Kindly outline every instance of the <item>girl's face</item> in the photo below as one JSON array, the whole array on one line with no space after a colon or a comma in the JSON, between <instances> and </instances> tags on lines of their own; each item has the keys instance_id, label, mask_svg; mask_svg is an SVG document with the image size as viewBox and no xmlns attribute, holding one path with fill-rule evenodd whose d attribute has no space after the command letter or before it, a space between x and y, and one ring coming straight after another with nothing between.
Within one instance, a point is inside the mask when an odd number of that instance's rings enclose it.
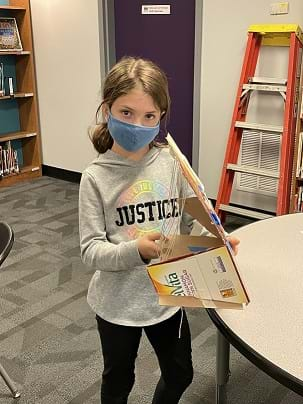
<instances>
[{"instance_id":1,"label":"girl's face","mask_svg":"<svg viewBox=\"0 0 303 404\"><path fill-rule=\"evenodd\" d=\"M151 127L155 126L159 123L161 114L160 110L155 104L152 97L148 94L144 92L141 86L138 86L133 89L127 94L116 99L112 105L111 112L114 117L115 118L132 124Z\"/></svg>"},{"instance_id":2,"label":"girl's face","mask_svg":"<svg viewBox=\"0 0 303 404\"><path fill-rule=\"evenodd\" d=\"M153 127L157 126L160 120L161 114L160 108L156 106L152 97L143 91L142 87L138 85L138 86L131 90L128 94L121 96L114 101L109 112L109 106L105 104L104 107L104 114L107 118L110 111L114 118L127 123L148 127ZM125 157L135 160L140 160L149 150L149 144L136 151L127 151L114 140L112 151Z\"/></svg>"}]
</instances>

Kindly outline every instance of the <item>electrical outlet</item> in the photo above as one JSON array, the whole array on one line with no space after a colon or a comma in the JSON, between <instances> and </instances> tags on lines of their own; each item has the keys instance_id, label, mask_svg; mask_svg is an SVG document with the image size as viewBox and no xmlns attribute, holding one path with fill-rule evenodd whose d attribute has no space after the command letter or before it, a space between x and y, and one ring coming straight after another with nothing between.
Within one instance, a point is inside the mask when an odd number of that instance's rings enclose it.
<instances>
[{"instance_id":1,"label":"electrical outlet","mask_svg":"<svg viewBox=\"0 0 303 404\"><path fill-rule=\"evenodd\" d=\"M270 13L271 15L288 14L289 10L289 2L280 2L276 3L271 3L270 6Z\"/></svg>"}]
</instances>

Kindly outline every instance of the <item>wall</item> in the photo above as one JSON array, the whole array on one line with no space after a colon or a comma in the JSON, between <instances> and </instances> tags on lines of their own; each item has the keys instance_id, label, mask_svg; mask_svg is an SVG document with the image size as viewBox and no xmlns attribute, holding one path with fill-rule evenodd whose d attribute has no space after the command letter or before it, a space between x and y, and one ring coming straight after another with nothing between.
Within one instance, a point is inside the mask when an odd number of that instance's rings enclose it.
<instances>
[{"instance_id":1,"label":"wall","mask_svg":"<svg viewBox=\"0 0 303 404\"><path fill-rule=\"evenodd\" d=\"M201 126L199 176L205 184L209 197L216 198L217 194L226 145L233 109L246 43L248 26L252 24L275 23L295 23L303 27L303 0L290 0L289 15L270 16L269 12L272 1L258 0L235 0L228 2L222 8L222 0L203 0L202 66L201 93ZM260 56L258 70L259 75L274 77L286 77L287 65L286 49L277 50L272 58L269 47ZM275 198L262 196L247 192L234 192L232 201L248 206L252 206L266 210L275 210ZM282 118L275 113L270 117L268 109L258 122L269 123L273 120L276 124ZM256 111L251 111L253 116Z\"/></svg>"},{"instance_id":2,"label":"wall","mask_svg":"<svg viewBox=\"0 0 303 404\"><path fill-rule=\"evenodd\" d=\"M98 15L98 5L97 0L31 0L31 5L37 81L43 156L43 164L73 171L81 172L94 157L95 153L88 138L87 131L89 125L93 123L95 110L99 101L101 84Z\"/></svg>"}]
</instances>

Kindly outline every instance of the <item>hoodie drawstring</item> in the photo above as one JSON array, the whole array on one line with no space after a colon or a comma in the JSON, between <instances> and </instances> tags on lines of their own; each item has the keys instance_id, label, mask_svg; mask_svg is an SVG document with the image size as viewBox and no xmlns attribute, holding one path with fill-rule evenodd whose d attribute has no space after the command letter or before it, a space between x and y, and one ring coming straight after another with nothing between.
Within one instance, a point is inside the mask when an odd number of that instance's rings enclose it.
<instances>
[{"instance_id":1,"label":"hoodie drawstring","mask_svg":"<svg viewBox=\"0 0 303 404\"><path fill-rule=\"evenodd\" d=\"M183 317L184 309L185 308L181 307L181 317L179 326L178 339L181 339L181 333L182 327Z\"/></svg>"}]
</instances>

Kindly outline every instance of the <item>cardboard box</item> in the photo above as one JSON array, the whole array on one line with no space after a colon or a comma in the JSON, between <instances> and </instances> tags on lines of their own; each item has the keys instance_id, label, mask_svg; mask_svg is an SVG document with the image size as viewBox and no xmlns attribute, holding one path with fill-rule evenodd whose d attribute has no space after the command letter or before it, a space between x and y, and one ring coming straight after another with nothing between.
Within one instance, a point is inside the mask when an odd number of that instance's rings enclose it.
<instances>
[{"instance_id":1,"label":"cardboard box","mask_svg":"<svg viewBox=\"0 0 303 404\"><path fill-rule=\"evenodd\" d=\"M162 260L158 263L147 266L148 273L159 296L159 304L175 306L217 308L242 309L244 305L249 303L249 298L238 270L225 232L216 213L206 195L202 184L170 136L168 134L168 142L176 159L179 163L183 174L196 194L196 197L179 200L178 204L210 232L212 236L173 235L173 240L164 237L161 243Z\"/></svg>"},{"instance_id":2,"label":"cardboard box","mask_svg":"<svg viewBox=\"0 0 303 404\"><path fill-rule=\"evenodd\" d=\"M150 277L159 296L159 304L164 305L191 307L224 308L242 309L244 304L248 304L249 299L229 248L220 241L218 237L190 236L180 235L176 237L173 249L170 258L157 264L149 265L147 269Z\"/></svg>"}]
</instances>

